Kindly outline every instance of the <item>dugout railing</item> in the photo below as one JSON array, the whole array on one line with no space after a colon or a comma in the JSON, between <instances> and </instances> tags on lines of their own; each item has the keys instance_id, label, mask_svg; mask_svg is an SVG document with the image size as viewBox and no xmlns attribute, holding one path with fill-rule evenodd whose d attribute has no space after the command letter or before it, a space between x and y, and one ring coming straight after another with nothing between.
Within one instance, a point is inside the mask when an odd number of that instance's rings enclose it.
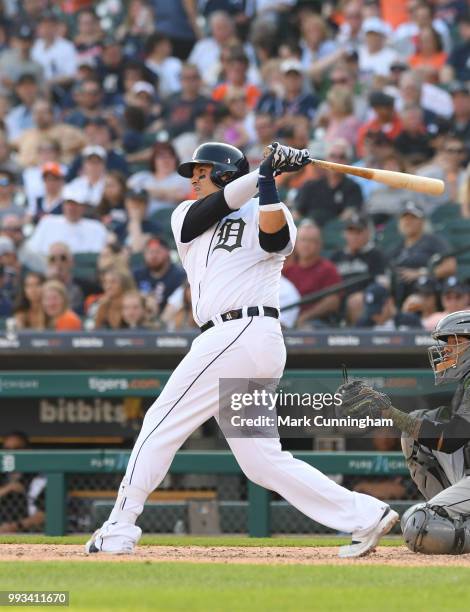
<instances>
[{"instance_id":1,"label":"dugout railing","mask_svg":"<svg viewBox=\"0 0 470 612\"><path fill-rule=\"evenodd\" d=\"M2 472L43 473L47 478L45 506L46 510L45 533L52 536L64 535L66 531L67 519L66 515L67 477L72 474L116 474L124 473L130 456L130 451L103 450L63 451L30 450L18 451L0 451L0 465ZM327 474L390 476L404 475L409 473L403 456L400 452L379 453L375 452L330 452L304 451L292 453L297 457ZM233 455L227 451L181 451L176 454L169 471L173 474L213 474L240 475L241 471ZM248 534L253 537L265 537L270 535L270 502L271 494L268 490L248 481L247 493L248 509L247 520Z\"/></svg>"}]
</instances>

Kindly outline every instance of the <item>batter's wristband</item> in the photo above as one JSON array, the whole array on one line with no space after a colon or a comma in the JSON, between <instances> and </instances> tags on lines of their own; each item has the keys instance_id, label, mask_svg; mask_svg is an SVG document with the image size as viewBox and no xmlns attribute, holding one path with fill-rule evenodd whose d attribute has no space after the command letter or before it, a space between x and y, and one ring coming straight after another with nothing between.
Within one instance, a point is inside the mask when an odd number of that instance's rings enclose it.
<instances>
[{"instance_id":1,"label":"batter's wristband","mask_svg":"<svg viewBox=\"0 0 470 612\"><path fill-rule=\"evenodd\" d=\"M261 206L260 207L260 211L264 211L269 212L274 211L283 210L283 208L282 204L278 202L279 203L274 203Z\"/></svg>"}]
</instances>

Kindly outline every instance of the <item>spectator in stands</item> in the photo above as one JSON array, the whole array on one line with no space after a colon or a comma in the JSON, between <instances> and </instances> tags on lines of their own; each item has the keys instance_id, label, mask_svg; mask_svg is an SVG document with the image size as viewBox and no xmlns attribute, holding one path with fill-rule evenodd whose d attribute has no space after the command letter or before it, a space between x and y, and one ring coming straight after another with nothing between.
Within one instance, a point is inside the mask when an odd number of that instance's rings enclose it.
<instances>
[{"instance_id":1,"label":"spectator in stands","mask_svg":"<svg viewBox=\"0 0 470 612\"><path fill-rule=\"evenodd\" d=\"M449 91L452 96L453 110L453 114L450 120L452 124L452 130L453 134L461 139L465 145L467 154L467 160L470 155L470 87L467 83L455 81L449 85Z\"/></svg>"},{"instance_id":2,"label":"spectator in stands","mask_svg":"<svg viewBox=\"0 0 470 612\"><path fill-rule=\"evenodd\" d=\"M30 73L24 73L19 75L16 81L14 91L18 104L13 107L6 116L5 122L9 139L13 140L19 137L28 129L34 127L33 109L33 105L38 95L39 90L35 75Z\"/></svg>"},{"instance_id":3,"label":"spectator in stands","mask_svg":"<svg viewBox=\"0 0 470 612\"><path fill-rule=\"evenodd\" d=\"M377 283L372 283L365 289L364 296L364 306L360 317L356 324L357 327L370 327L377 331L388 331L415 328L421 328L421 324L419 316L413 313L404 313L397 310L393 297L388 289Z\"/></svg>"},{"instance_id":4,"label":"spectator in stands","mask_svg":"<svg viewBox=\"0 0 470 612\"><path fill-rule=\"evenodd\" d=\"M163 115L166 129L168 130L170 137L175 137L183 133L194 130L196 120L202 111L206 109L210 99L203 93L202 86L201 76L197 68L194 64L184 63L181 69L181 90L168 98L164 105Z\"/></svg>"},{"instance_id":5,"label":"spectator in stands","mask_svg":"<svg viewBox=\"0 0 470 612\"><path fill-rule=\"evenodd\" d=\"M20 173L20 167L13 158L11 154L12 153L10 145L9 139L6 132L0 126L0 168L9 172L14 176L18 176Z\"/></svg>"},{"instance_id":6,"label":"spectator in stands","mask_svg":"<svg viewBox=\"0 0 470 612\"><path fill-rule=\"evenodd\" d=\"M382 184L378 184L371 192L365 201L365 209L371 217L375 225L381 225L400 214L409 200L409 190L403 189L398 189ZM406 172L407 168L402 157L396 153L392 153L383 159L379 167L385 170L397 172Z\"/></svg>"},{"instance_id":7,"label":"spectator in stands","mask_svg":"<svg viewBox=\"0 0 470 612\"><path fill-rule=\"evenodd\" d=\"M112 171L118 171L128 176L128 165L124 155L115 145L113 142L114 135L111 127L105 116L98 116L96 117L90 117L87 121L83 132L85 136L88 146L98 146L104 148L106 153L105 165L107 170ZM73 161L67 174L67 180L70 181L76 177L82 169L83 159L82 154L79 154Z\"/></svg>"},{"instance_id":8,"label":"spectator in stands","mask_svg":"<svg viewBox=\"0 0 470 612\"><path fill-rule=\"evenodd\" d=\"M338 48L336 41L332 37L331 32L324 18L320 15L314 13L310 13L300 20L300 29L301 37L300 41L301 51L301 61L303 69L316 84L321 84L324 73L328 70L344 56L345 48Z\"/></svg>"},{"instance_id":9,"label":"spectator in stands","mask_svg":"<svg viewBox=\"0 0 470 612\"><path fill-rule=\"evenodd\" d=\"M96 220L83 218L87 202L82 191L68 184L63 190L63 213L59 215L49 215L42 218L36 227L34 232L28 243L28 247L33 252L46 255L49 249L50 245L58 241L66 243L73 253L86 252L100 252L106 242L107 232L103 224Z\"/></svg>"},{"instance_id":10,"label":"spectator in stands","mask_svg":"<svg viewBox=\"0 0 470 612\"><path fill-rule=\"evenodd\" d=\"M121 323L120 327L123 329L148 329L149 325L147 317L145 298L137 290L132 290L124 293L122 297L122 310Z\"/></svg>"},{"instance_id":11,"label":"spectator in stands","mask_svg":"<svg viewBox=\"0 0 470 612\"><path fill-rule=\"evenodd\" d=\"M248 73L249 61L242 47L235 47L232 50L226 65L225 81L213 89L212 98L218 102L222 102L230 89L243 90L246 96L247 102L250 109L254 109L260 96L260 89L254 83L250 82Z\"/></svg>"},{"instance_id":12,"label":"spectator in stands","mask_svg":"<svg viewBox=\"0 0 470 612\"><path fill-rule=\"evenodd\" d=\"M364 33L362 27L363 20L362 7L362 2L359 0L350 0L344 4L344 21L340 26L336 38L336 42L341 46L339 47L354 49L357 51L364 41Z\"/></svg>"},{"instance_id":13,"label":"spectator in stands","mask_svg":"<svg viewBox=\"0 0 470 612\"><path fill-rule=\"evenodd\" d=\"M79 317L69 306L67 290L64 284L57 280L50 280L45 282L42 288L42 304L46 317L46 328L58 331L79 331L82 327L81 321Z\"/></svg>"},{"instance_id":14,"label":"spectator in stands","mask_svg":"<svg viewBox=\"0 0 470 612\"><path fill-rule=\"evenodd\" d=\"M106 165L106 150L102 147L98 145L89 145L83 149L81 155L83 159L82 174L76 178L69 184L70 188L79 191L83 193L83 200L86 200L87 204L96 208L102 199L105 185Z\"/></svg>"},{"instance_id":15,"label":"spectator in stands","mask_svg":"<svg viewBox=\"0 0 470 612\"><path fill-rule=\"evenodd\" d=\"M15 196L17 188L15 181L15 177L8 171L0 169L0 221L7 215L14 214L20 216L24 216L24 209L15 203Z\"/></svg>"},{"instance_id":16,"label":"spectator in stands","mask_svg":"<svg viewBox=\"0 0 470 612\"><path fill-rule=\"evenodd\" d=\"M455 276L450 276L442 283L440 299L443 307L442 311L438 311L430 314L423 319L423 324L426 330L433 330L442 318L454 312L468 309L469 305L469 298L470 294L468 285L460 280Z\"/></svg>"},{"instance_id":17,"label":"spectator in stands","mask_svg":"<svg viewBox=\"0 0 470 612\"><path fill-rule=\"evenodd\" d=\"M426 126L430 126L436 123L438 118L448 119L453 114L453 106L450 94L442 88L424 81L423 76L417 71L408 70L401 73L399 81L399 86L398 97L396 101L396 108L400 111L406 106L411 106L415 105L420 106L423 110L423 118Z\"/></svg>"},{"instance_id":18,"label":"spectator in stands","mask_svg":"<svg viewBox=\"0 0 470 612\"><path fill-rule=\"evenodd\" d=\"M434 18L433 13L433 6L424 0L416 2L410 2L408 7L410 20L399 25L394 34L393 39L395 44L402 54L407 56L416 51L419 43L419 36L422 30L430 27L434 28L440 37L443 45L446 50L450 49L451 41L450 34L448 26L444 20Z\"/></svg>"},{"instance_id":19,"label":"spectator in stands","mask_svg":"<svg viewBox=\"0 0 470 612\"><path fill-rule=\"evenodd\" d=\"M158 78L158 88L160 96L164 98L180 91L180 79L182 63L181 60L173 56L172 51L173 51L170 39L166 36L156 31L147 40L145 46L145 66Z\"/></svg>"},{"instance_id":20,"label":"spectator in stands","mask_svg":"<svg viewBox=\"0 0 470 612\"><path fill-rule=\"evenodd\" d=\"M273 116L268 113L257 112L254 119L254 127L256 134L255 142L248 147L245 153L251 167L258 167L263 160L263 153L266 146L276 140L276 123Z\"/></svg>"},{"instance_id":21,"label":"spectator in stands","mask_svg":"<svg viewBox=\"0 0 470 612\"><path fill-rule=\"evenodd\" d=\"M190 285L186 282L174 290L168 298L167 303L162 312L160 319L169 331L196 329L198 327L193 318L191 298Z\"/></svg>"},{"instance_id":22,"label":"spectator in stands","mask_svg":"<svg viewBox=\"0 0 470 612\"><path fill-rule=\"evenodd\" d=\"M436 312L441 311L439 294L440 290L439 282L431 276L423 276L418 277L413 288L413 293L408 296L404 302L402 308L403 312L417 313L421 319L422 326L429 331L433 330L435 325L431 318Z\"/></svg>"},{"instance_id":23,"label":"spectator in stands","mask_svg":"<svg viewBox=\"0 0 470 612\"><path fill-rule=\"evenodd\" d=\"M2 474L0 484L0 533L12 533L26 531L35 531L43 526L45 519L45 493L47 481L45 475L23 474L16 471ZM5 436L3 442L3 451L10 451L21 450L29 448L29 441L26 435L20 431L12 431Z\"/></svg>"},{"instance_id":24,"label":"spectator in stands","mask_svg":"<svg viewBox=\"0 0 470 612\"><path fill-rule=\"evenodd\" d=\"M148 240L145 246L144 253L145 266L133 270L133 274L138 290L144 295L152 295L154 296L160 312L164 309L169 297L185 280L185 273L181 266L172 262L170 256L170 251L168 245L164 239L155 237Z\"/></svg>"},{"instance_id":25,"label":"spectator in stands","mask_svg":"<svg viewBox=\"0 0 470 612\"><path fill-rule=\"evenodd\" d=\"M417 170L417 174L433 178L437 178L443 180L445 185L445 191L439 196L431 196L424 194L419 194L419 201L422 205L428 216L439 206L451 202L457 202L458 200L460 191L465 183L466 177L464 167L467 156L467 152L461 139L451 133L443 141L434 158L429 163L422 166Z\"/></svg>"},{"instance_id":26,"label":"spectator in stands","mask_svg":"<svg viewBox=\"0 0 470 612\"><path fill-rule=\"evenodd\" d=\"M452 50L447 60L447 65L442 72L442 77L445 83L455 79L463 82L470 81L470 66L468 60L470 56L470 11L467 11L458 21L457 25L458 27L459 41Z\"/></svg>"},{"instance_id":27,"label":"spectator in stands","mask_svg":"<svg viewBox=\"0 0 470 612\"><path fill-rule=\"evenodd\" d=\"M96 210L96 212L100 220L110 232L115 232L121 223L127 223L127 216L125 208L126 184L126 179L124 175L118 171L108 171L105 177L105 185L102 198Z\"/></svg>"},{"instance_id":28,"label":"spectator in stands","mask_svg":"<svg viewBox=\"0 0 470 612\"><path fill-rule=\"evenodd\" d=\"M64 186L64 174L61 165L55 162L46 162L42 168L42 174L44 185L44 194L33 198L29 203L27 211L28 216L33 219L36 224L45 214L61 214L63 199L62 195Z\"/></svg>"},{"instance_id":29,"label":"spectator in stands","mask_svg":"<svg viewBox=\"0 0 470 612\"><path fill-rule=\"evenodd\" d=\"M200 145L206 142L213 140L215 131L218 124L218 107L214 102L209 101L206 106L202 108L195 120L195 126L194 131L187 131L174 138L172 143L179 159L190 159L195 149ZM268 144L274 140L272 138Z\"/></svg>"},{"instance_id":30,"label":"spectator in stands","mask_svg":"<svg viewBox=\"0 0 470 612\"><path fill-rule=\"evenodd\" d=\"M341 278L334 264L321 256L322 244L321 231L312 221L303 221L299 227L294 253L294 262L286 266L283 272L284 276L294 284L302 297L339 283ZM339 291L308 304L303 304L297 321L297 327L310 326L322 326L335 321L339 312L340 302L340 296Z\"/></svg>"},{"instance_id":31,"label":"spectator in stands","mask_svg":"<svg viewBox=\"0 0 470 612\"><path fill-rule=\"evenodd\" d=\"M29 166L24 169L22 173L22 180L25 196L27 201L28 213L35 215L37 210L37 202L38 198L43 198L45 194L45 182L43 172L44 165L52 163L59 167L61 175L64 177L67 169L65 165L60 162L61 154L60 142L46 138L39 142L37 152L38 161L37 165Z\"/></svg>"},{"instance_id":32,"label":"spectator in stands","mask_svg":"<svg viewBox=\"0 0 470 612\"><path fill-rule=\"evenodd\" d=\"M283 91L282 95L274 91L269 91L262 95L257 105L257 112L267 113L277 118L290 117L302 115L311 120L314 118L318 102L315 96L311 93L305 90L305 77L303 71L302 65L299 60L291 59L287 59L282 62L281 67Z\"/></svg>"},{"instance_id":33,"label":"spectator in stands","mask_svg":"<svg viewBox=\"0 0 470 612\"><path fill-rule=\"evenodd\" d=\"M402 155L405 162L410 169L426 162L433 156L433 151L430 145L430 139L427 132L422 109L419 105L404 106L400 114L403 128L394 141L395 149Z\"/></svg>"},{"instance_id":34,"label":"spectator in stands","mask_svg":"<svg viewBox=\"0 0 470 612\"><path fill-rule=\"evenodd\" d=\"M25 277L13 309L14 314L15 328L19 330L23 329L42 330L46 329L46 316L42 304L42 289L44 282L44 278L40 273L34 272L28 272Z\"/></svg>"},{"instance_id":35,"label":"spectator in stands","mask_svg":"<svg viewBox=\"0 0 470 612\"><path fill-rule=\"evenodd\" d=\"M76 72L77 64L77 56L75 48L72 42L64 38L60 35L61 27L60 21L55 13L51 11L45 11L40 18L38 25L39 38L36 39L31 52L31 58L41 65L44 71L44 75L49 85L66 85L71 82Z\"/></svg>"},{"instance_id":36,"label":"spectator in stands","mask_svg":"<svg viewBox=\"0 0 470 612\"><path fill-rule=\"evenodd\" d=\"M365 37L364 43L360 46L358 51L359 59L359 67L361 75L361 80L371 83L374 76L388 76L391 64L399 58L396 51L387 46L387 38L390 34L390 27L381 19L377 17L369 17L363 21L362 30Z\"/></svg>"},{"instance_id":37,"label":"spectator in stands","mask_svg":"<svg viewBox=\"0 0 470 612\"><path fill-rule=\"evenodd\" d=\"M362 195L359 185L344 174L337 172L327 171L321 178L305 182L298 191L295 203L296 208L301 216L313 218L318 225L322 226L329 221L338 217L342 217L350 209L361 210L363 203ZM327 159L337 163L348 164L351 160L351 150L348 142L343 139L339 139L328 144L327 153Z\"/></svg>"},{"instance_id":38,"label":"spectator in stands","mask_svg":"<svg viewBox=\"0 0 470 612\"><path fill-rule=\"evenodd\" d=\"M333 253L330 259L334 264L343 281L351 281L359 276L367 274L369 278L344 291L343 295L345 315L348 322L354 324L359 318L363 305L363 291L372 280L377 281L383 281L387 270L387 264L383 253L373 243L371 239L371 231L369 219L363 214L353 213L344 223L345 247Z\"/></svg>"},{"instance_id":39,"label":"spectator in stands","mask_svg":"<svg viewBox=\"0 0 470 612\"><path fill-rule=\"evenodd\" d=\"M94 327L97 329L120 329L123 325L123 296L127 292L135 289L134 281L129 271L121 269L109 268L102 276L103 294L96 303L96 307L94 317Z\"/></svg>"},{"instance_id":40,"label":"spectator in stands","mask_svg":"<svg viewBox=\"0 0 470 612\"><path fill-rule=\"evenodd\" d=\"M219 65L221 48L239 43L235 30L235 25L231 16L227 13L223 11L215 11L210 15L209 22L209 26L210 36L205 37L196 42L190 54L188 61L197 67L206 84L213 87L216 83L216 78L217 72L215 68Z\"/></svg>"},{"instance_id":41,"label":"spectator in stands","mask_svg":"<svg viewBox=\"0 0 470 612\"><path fill-rule=\"evenodd\" d=\"M438 254L442 255L450 251L448 244L437 235L425 233L425 215L422 207L410 200L406 205L399 219L399 231L402 236L402 241L391 254L394 274L394 294L397 302L400 306L404 299L411 293L415 281L422 275L427 273L427 267L432 256ZM443 279L456 273L456 262L455 257L446 257L438 265L434 266L433 273L436 278Z\"/></svg>"},{"instance_id":42,"label":"spectator in stands","mask_svg":"<svg viewBox=\"0 0 470 612\"><path fill-rule=\"evenodd\" d=\"M114 232L119 242L129 247L132 253L141 253L150 235L159 233L161 228L157 222L147 218L148 214L148 205L149 201L148 192L143 190L127 190L125 198L125 204L126 220L115 225Z\"/></svg>"},{"instance_id":43,"label":"spectator in stands","mask_svg":"<svg viewBox=\"0 0 470 612\"><path fill-rule=\"evenodd\" d=\"M175 150L171 143L167 142L157 142L154 146L149 166L149 170L136 173L129 178L128 185L132 190L144 190L149 194L150 203L148 214L151 215L157 211L164 208L172 208L183 200L188 190L187 181L177 173L177 168L180 163Z\"/></svg>"},{"instance_id":44,"label":"spectator in stands","mask_svg":"<svg viewBox=\"0 0 470 612\"><path fill-rule=\"evenodd\" d=\"M116 37L120 44L125 50L127 56L132 57L138 56L142 49L142 41L155 31L155 17L153 9L150 3L145 0L130 0L127 9L124 14L122 22L117 30Z\"/></svg>"},{"instance_id":45,"label":"spectator in stands","mask_svg":"<svg viewBox=\"0 0 470 612\"><path fill-rule=\"evenodd\" d=\"M442 41L440 36L434 28L430 27L423 27L419 33L416 53L410 56L407 61L413 69L417 69L431 67L440 70L444 65L447 59L447 54L444 50Z\"/></svg>"},{"instance_id":46,"label":"spectator in stands","mask_svg":"<svg viewBox=\"0 0 470 612\"><path fill-rule=\"evenodd\" d=\"M108 37L103 40L103 46L101 55L98 59L96 68L94 71L103 87L104 101L104 106L116 106L122 104L124 89L123 75L124 71L124 49L116 39L111 37Z\"/></svg>"},{"instance_id":47,"label":"spectator in stands","mask_svg":"<svg viewBox=\"0 0 470 612\"><path fill-rule=\"evenodd\" d=\"M374 118L368 121L361 126L358 133L357 148L357 152L361 157L364 153L364 147L363 142L366 134L371 131L381 131L389 138L393 140L399 135L403 128L402 123L400 118L394 109L394 98L386 93L377 90L370 93L369 98L369 103L375 114Z\"/></svg>"},{"instance_id":48,"label":"spectator in stands","mask_svg":"<svg viewBox=\"0 0 470 612\"><path fill-rule=\"evenodd\" d=\"M77 54L77 63L81 59L94 59L100 56L102 48L103 32L100 26L100 21L92 8L83 8L78 14L76 18L77 31L73 41Z\"/></svg>"},{"instance_id":49,"label":"spectator in stands","mask_svg":"<svg viewBox=\"0 0 470 612\"><path fill-rule=\"evenodd\" d=\"M340 86L332 86L328 92L326 99L329 110L325 127L326 127L325 137L326 143L338 139L345 139L351 147L354 147L356 142L360 123L354 113L352 93L345 88Z\"/></svg>"},{"instance_id":50,"label":"spectator in stands","mask_svg":"<svg viewBox=\"0 0 470 612\"><path fill-rule=\"evenodd\" d=\"M246 96L243 90L237 89L229 89L224 100L225 105L222 109L222 112L218 113L220 122L214 134L214 141L225 142L243 150L250 144L256 140L256 136L254 128L254 113L248 109Z\"/></svg>"},{"instance_id":51,"label":"spectator in stands","mask_svg":"<svg viewBox=\"0 0 470 612\"><path fill-rule=\"evenodd\" d=\"M3 216L0 220L0 236L7 236L13 241L19 264L25 268L43 273L45 269L43 257L32 252L29 248L23 232L23 212L21 215L11 214Z\"/></svg>"},{"instance_id":52,"label":"spectator in stands","mask_svg":"<svg viewBox=\"0 0 470 612\"><path fill-rule=\"evenodd\" d=\"M80 129L84 128L90 119L94 119L101 116L103 99L103 92L100 82L95 78L88 78L76 83L73 89L73 97L75 104L73 110L65 116L65 122Z\"/></svg>"},{"instance_id":53,"label":"spectator in stands","mask_svg":"<svg viewBox=\"0 0 470 612\"><path fill-rule=\"evenodd\" d=\"M73 273L74 265L74 260L73 255L67 244L60 242L56 242L50 245L47 256L47 261L46 278L49 280L57 280L64 284L66 288L70 307L79 314L83 312L83 306L84 296L83 291L79 285L75 282Z\"/></svg>"},{"instance_id":54,"label":"spectator in stands","mask_svg":"<svg viewBox=\"0 0 470 612\"><path fill-rule=\"evenodd\" d=\"M9 88L15 83L18 85L22 76L27 74L33 76L37 82L41 82L43 77L43 70L40 64L31 58L31 52L34 39L34 30L28 25L24 23L17 26L13 32L10 42L10 46L0 53L0 82L4 87Z\"/></svg>"},{"instance_id":55,"label":"spectator in stands","mask_svg":"<svg viewBox=\"0 0 470 612\"><path fill-rule=\"evenodd\" d=\"M165 0L151 0L150 4L154 10L156 17L155 25L157 26L159 32L168 36L171 40L176 56L183 60L187 58L193 47L197 39L201 37L199 25L197 22L197 4L195 0L174 0L170 3Z\"/></svg>"},{"instance_id":56,"label":"spectator in stands","mask_svg":"<svg viewBox=\"0 0 470 612\"><path fill-rule=\"evenodd\" d=\"M13 147L17 148L18 152L18 162L23 167L36 165L39 163L38 148L40 142L47 138L55 140L61 144L61 161L66 163L86 145L85 138L81 131L74 127L66 124L55 121L53 110L51 103L45 100L39 99L34 103L33 110L33 115L35 127L25 131L19 138L12 142Z\"/></svg>"}]
</instances>

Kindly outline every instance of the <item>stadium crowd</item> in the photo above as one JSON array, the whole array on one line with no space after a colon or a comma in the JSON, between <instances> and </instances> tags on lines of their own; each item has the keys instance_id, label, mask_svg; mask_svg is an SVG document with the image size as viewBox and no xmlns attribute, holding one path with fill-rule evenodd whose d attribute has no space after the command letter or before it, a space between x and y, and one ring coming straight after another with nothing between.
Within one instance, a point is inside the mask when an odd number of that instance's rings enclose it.
<instances>
[{"instance_id":1,"label":"stadium crowd","mask_svg":"<svg viewBox=\"0 0 470 612\"><path fill-rule=\"evenodd\" d=\"M277 178L282 198L291 209L299 227L296 249L284 267L280 305L294 304L311 293L322 291L321 298L284 311L282 321L286 327L355 326L379 329L432 328L443 315L469 306L470 247L470 13L464 0L342 0L321 2L313 0L66 0L3 0L0 4L0 318L9 330L192 329L191 294L174 248L169 219L176 204L192 196L190 182L177 173L178 161L188 159L197 145L216 139L242 148L253 168L261 161L264 147L274 140L311 151L313 157L360 166L402 171L443 179L447 188L441 197L426 196L311 166Z\"/></svg>"}]
</instances>

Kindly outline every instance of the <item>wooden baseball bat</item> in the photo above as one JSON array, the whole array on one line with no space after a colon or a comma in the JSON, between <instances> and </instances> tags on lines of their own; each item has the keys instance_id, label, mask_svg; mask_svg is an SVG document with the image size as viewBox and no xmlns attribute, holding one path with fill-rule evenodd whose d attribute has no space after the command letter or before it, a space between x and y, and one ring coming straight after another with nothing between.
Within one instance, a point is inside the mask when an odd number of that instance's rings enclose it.
<instances>
[{"instance_id":1,"label":"wooden baseball bat","mask_svg":"<svg viewBox=\"0 0 470 612\"><path fill-rule=\"evenodd\" d=\"M425 177L407 173L378 169L357 167L323 160L314 159L310 159L311 163L326 169L347 174L351 174L357 176L367 179L376 181L398 189L406 189L435 196L440 195L444 192L445 186L444 182L438 179Z\"/></svg>"}]
</instances>

